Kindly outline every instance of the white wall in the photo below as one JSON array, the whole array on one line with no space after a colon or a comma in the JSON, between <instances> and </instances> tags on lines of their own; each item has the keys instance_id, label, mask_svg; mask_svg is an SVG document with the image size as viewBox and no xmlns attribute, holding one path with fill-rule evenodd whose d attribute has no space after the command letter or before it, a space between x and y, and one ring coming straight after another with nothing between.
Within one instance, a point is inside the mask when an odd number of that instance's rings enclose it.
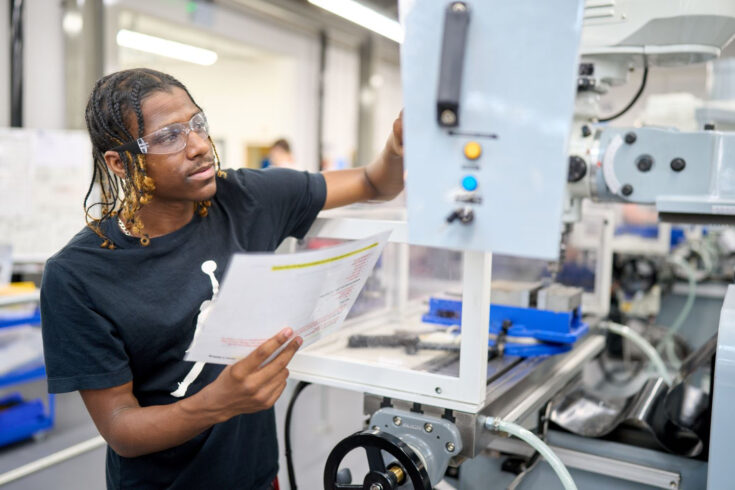
<instances>
[{"instance_id":1,"label":"white wall","mask_svg":"<svg viewBox=\"0 0 735 490\"><path fill-rule=\"evenodd\" d=\"M282 29L275 25L265 21L251 19L217 6L211 7L210 13L201 21L193 22L186 10L186 3L154 2L143 0L120 0L116 7L147 14L180 25L195 28L279 55L281 59L287 59L279 67L277 62L272 68L279 80L264 78L254 71L242 84L242 90L237 90L237 81L242 78L242 74L234 75L232 79L219 80L211 76L203 90L196 90L197 101L213 100L224 109L234 104L238 110L230 111L233 115L230 121L246 118L248 125L261 126L256 134L266 136L269 142L273 135L289 137L293 146L295 161L305 169L317 170L317 112L318 40L314 37ZM265 90L272 93L277 89L284 102L274 105L269 103L274 98L258 97L257 90ZM115 29L108 29L106 40L108 54L114 50L108 46L115 43ZM116 59L109 59L107 63L106 72L114 71L120 67ZM262 124L266 120L279 122L282 126L269 133L270 123ZM228 159L236 159L238 167L241 161L236 154L230 156L228 147ZM208 112L219 111L212 104L206 104ZM115 17L116 9L108 9L107 15ZM252 92L243 88L251 84L256 90ZM233 87L223 88L229 82L234 83ZM197 76L191 78L198 88ZM236 69L223 67L224 71ZM184 78L183 83L193 83ZM228 121L223 118L222 122L226 125Z\"/></svg>"},{"instance_id":2,"label":"white wall","mask_svg":"<svg viewBox=\"0 0 735 490\"><path fill-rule=\"evenodd\" d=\"M0 0L0 127L5 127L9 125L10 121L10 102L9 81L10 57L9 52L10 48L9 5L8 0Z\"/></svg>"},{"instance_id":3,"label":"white wall","mask_svg":"<svg viewBox=\"0 0 735 490\"><path fill-rule=\"evenodd\" d=\"M330 45L327 50L324 86L323 154L330 168L348 168L353 166L356 152L357 142L359 78L359 57L356 49L349 49Z\"/></svg>"},{"instance_id":4,"label":"white wall","mask_svg":"<svg viewBox=\"0 0 735 490\"><path fill-rule=\"evenodd\" d=\"M678 93L688 93L699 99L707 99L707 72L706 63L682 67L670 68L650 67L646 88L638 102L623 116L611 122L611 126L633 126L645 119L643 113L646 107L648 98L657 94ZM628 84L613 89L601 99L600 107L603 115L611 115L624 107L633 97L640 85L642 70L638 69L631 75Z\"/></svg>"},{"instance_id":5,"label":"white wall","mask_svg":"<svg viewBox=\"0 0 735 490\"><path fill-rule=\"evenodd\" d=\"M255 60L250 62L238 61L220 61L208 68L158 57L155 62L144 65L173 75L185 84L196 101L206 111L213 139L225 141L224 147L218 148L224 167L237 168L245 164L244 148L247 144L268 146L277 138L282 136L292 141L300 132L292 109L296 104L296 93L292 90L296 62L287 59ZM303 145L294 144L296 163L304 162L308 157L301 152ZM141 66L140 63L121 63L119 68L123 69Z\"/></svg>"},{"instance_id":6,"label":"white wall","mask_svg":"<svg viewBox=\"0 0 735 490\"><path fill-rule=\"evenodd\" d=\"M401 110L403 106L402 86L399 66L382 60L377 63L377 68L376 73L380 77L381 83L376 89L376 102L377 106L375 112L374 147L376 155L382 150L390 133L392 132L392 125Z\"/></svg>"},{"instance_id":7,"label":"white wall","mask_svg":"<svg viewBox=\"0 0 735 490\"><path fill-rule=\"evenodd\" d=\"M65 127L64 40L62 28L62 2L55 0L36 0L24 2L24 92L23 96L24 108L24 127L48 129L61 129ZM3 9L6 13L8 8Z\"/></svg>"}]
</instances>

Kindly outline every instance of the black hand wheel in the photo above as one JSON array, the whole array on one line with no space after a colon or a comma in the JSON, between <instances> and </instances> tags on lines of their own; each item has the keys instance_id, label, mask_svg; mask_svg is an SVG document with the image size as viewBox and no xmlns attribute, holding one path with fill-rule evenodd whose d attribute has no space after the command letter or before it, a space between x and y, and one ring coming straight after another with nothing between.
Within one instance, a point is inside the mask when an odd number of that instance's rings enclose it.
<instances>
[{"instance_id":1,"label":"black hand wheel","mask_svg":"<svg viewBox=\"0 0 735 490\"><path fill-rule=\"evenodd\" d=\"M351 489L374 490L395 490L406 485L415 490L431 490L432 486L425 466L418 454L400 439L390 434L376 430L366 430L354 434L346 438L336 445L328 457L324 472L324 490L343 490ZM346 455L356 448L364 448L367 456L370 471L365 477L362 484L340 483L337 477L340 469L340 465ZM383 456L382 450L394 457L397 461L386 466Z\"/></svg>"}]
</instances>

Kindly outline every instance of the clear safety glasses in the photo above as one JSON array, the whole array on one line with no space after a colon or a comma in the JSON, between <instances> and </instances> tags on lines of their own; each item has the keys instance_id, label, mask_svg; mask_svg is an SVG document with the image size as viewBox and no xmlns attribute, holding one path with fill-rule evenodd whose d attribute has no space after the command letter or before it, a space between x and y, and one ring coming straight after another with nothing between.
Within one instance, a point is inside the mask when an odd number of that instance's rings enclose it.
<instances>
[{"instance_id":1,"label":"clear safety glasses","mask_svg":"<svg viewBox=\"0 0 735 490\"><path fill-rule=\"evenodd\" d=\"M204 139L208 139L209 129L207 120L203 112L199 112L192 117L188 122L176 123L166 126L152 133L120 146L110 149L113 151L121 152L128 151L135 154L146 154L159 155L176 153L185 149L188 142L189 133L193 131L199 136Z\"/></svg>"}]
</instances>

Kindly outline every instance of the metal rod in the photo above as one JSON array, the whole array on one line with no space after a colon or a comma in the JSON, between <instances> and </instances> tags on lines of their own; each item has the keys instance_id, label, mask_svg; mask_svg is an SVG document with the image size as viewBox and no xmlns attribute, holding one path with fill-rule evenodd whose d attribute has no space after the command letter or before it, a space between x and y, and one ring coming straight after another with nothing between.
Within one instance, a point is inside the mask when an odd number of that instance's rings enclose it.
<instances>
[{"instance_id":1,"label":"metal rod","mask_svg":"<svg viewBox=\"0 0 735 490\"><path fill-rule=\"evenodd\" d=\"M95 449L106 444L104 439L100 436L98 436L47 456L0 475L0 486L10 483L52 466L60 463Z\"/></svg>"},{"instance_id":2,"label":"metal rod","mask_svg":"<svg viewBox=\"0 0 735 490\"><path fill-rule=\"evenodd\" d=\"M11 20L10 73L10 123L11 127L23 127L23 12L24 0L13 0L11 3Z\"/></svg>"}]
</instances>

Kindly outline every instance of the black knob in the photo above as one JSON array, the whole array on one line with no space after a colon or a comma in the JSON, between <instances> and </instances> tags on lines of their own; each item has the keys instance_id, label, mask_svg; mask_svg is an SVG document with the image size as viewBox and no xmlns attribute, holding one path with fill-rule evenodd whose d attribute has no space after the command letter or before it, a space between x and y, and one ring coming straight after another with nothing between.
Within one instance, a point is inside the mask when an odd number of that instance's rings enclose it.
<instances>
[{"instance_id":1,"label":"black knob","mask_svg":"<svg viewBox=\"0 0 735 490\"><path fill-rule=\"evenodd\" d=\"M569 162L567 182L572 183L578 182L586 176L587 172L587 166L585 161L581 157L573 155L569 157Z\"/></svg>"},{"instance_id":2,"label":"black knob","mask_svg":"<svg viewBox=\"0 0 735 490\"><path fill-rule=\"evenodd\" d=\"M672 170L676 172L680 172L681 171L686 167L686 163L684 159L680 158L675 158L671 161L670 165Z\"/></svg>"},{"instance_id":3,"label":"black knob","mask_svg":"<svg viewBox=\"0 0 735 490\"><path fill-rule=\"evenodd\" d=\"M592 76L594 73L594 64L590 63L581 63L579 66L579 75L582 76Z\"/></svg>"},{"instance_id":4,"label":"black knob","mask_svg":"<svg viewBox=\"0 0 735 490\"><path fill-rule=\"evenodd\" d=\"M716 127L714 123L706 123L704 126L704 130L707 131L712 131L716 129Z\"/></svg>"},{"instance_id":5,"label":"black knob","mask_svg":"<svg viewBox=\"0 0 735 490\"><path fill-rule=\"evenodd\" d=\"M636 161L636 165L639 171L646 172L650 171L653 165L653 158L649 155L640 155Z\"/></svg>"},{"instance_id":6,"label":"black knob","mask_svg":"<svg viewBox=\"0 0 735 490\"><path fill-rule=\"evenodd\" d=\"M637 139L637 135L633 132L629 132L625 134L624 139L625 143L630 144L628 145L635 143Z\"/></svg>"},{"instance_id":7,"label":"black knob","mask_svg":"<svg viewBox=\"0 0 735 490\"><path fill-rule=\"evenodd\" d=\"M592 134L591 130L588 125L583 125L581 128L581 133L584 138L588 137Z\"/></svg>"},{"instance_id":8,"label":"black knob","mask_svg":"<svg viewBox=\"0 0 735 490\"><path fill-rule=\"evenodd\" d=\"M621 192L624 196L630 196L633 192L633 186L629 184L626 184L622 187Z\"/></svg>"}]
</instances>

